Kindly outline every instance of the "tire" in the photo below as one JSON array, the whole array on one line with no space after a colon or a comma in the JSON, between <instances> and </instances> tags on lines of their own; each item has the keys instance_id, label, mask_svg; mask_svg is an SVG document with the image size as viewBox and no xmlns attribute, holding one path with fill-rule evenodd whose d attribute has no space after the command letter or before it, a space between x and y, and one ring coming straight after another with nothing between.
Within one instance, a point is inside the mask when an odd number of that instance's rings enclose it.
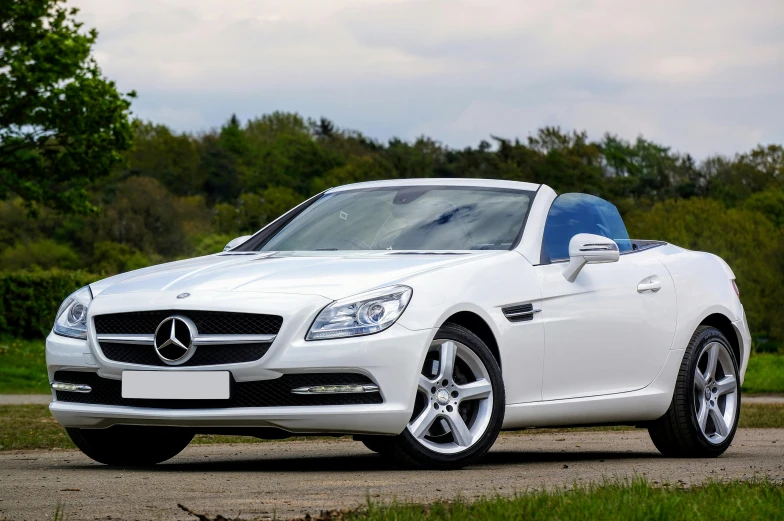
<instances>
[{"instance_id":1,"label":"tire","mask_svg":"<svg viewBox=\"0 0 784 521\"><path fill-rule=\"evenodd\" d=\"M666 457L699 458L717 457L724 453L731 444L735 434L740 413L741 395L738 378L738 361L725 336L717 329L707 326L699 326L695 332L684 354L675 387L672 402L667 412L660 418L649 424L649 434L656 448ZM713 368L709 367L712 361L717 360Z\"/></svg>"},{"instance_id":2,"label":"tire","mask_svg":"<svg viewBox=\"0 0 784 521\"><path fill-rule=\"evenodd\" d=\"M497 438L502 425L505 407L505 394L501 370L494 356L484 342L469 330L448 322L439 329L426 357L418 385L417 399L411 421L403 432L392 439L390 454L398 463L408 467L448 470L461 468L475 462L485 455ZM454 362L443 368L451 355Z\"/></svg>"},{"instance_id":3,"label":"tire","mask_svg":"<svg viewBox=\"0 0 784 521\"><path fill-rule=\"evenodd\" d=\"M169 459L181 452L190 442L194 435L190 429L170 427L114 426L106 429L89 429L67 428L66 431L76 446L86 455L97 462L112 466L131 467L142 467L151 466Z\"/></svg>"},{"instance_id":4,"label":"tire","mask_svg":"<svg viewBox=\"0 0 784 521\"><path fill-rule=\"evenodd\" d=\"M363 443L364 446L370 450L382 456L389 456L392 451L392 446L395 440L395 438L391 436L378 436L369 435L365 436L355 436L354 439Z\"/></svg>"}]
</instances>

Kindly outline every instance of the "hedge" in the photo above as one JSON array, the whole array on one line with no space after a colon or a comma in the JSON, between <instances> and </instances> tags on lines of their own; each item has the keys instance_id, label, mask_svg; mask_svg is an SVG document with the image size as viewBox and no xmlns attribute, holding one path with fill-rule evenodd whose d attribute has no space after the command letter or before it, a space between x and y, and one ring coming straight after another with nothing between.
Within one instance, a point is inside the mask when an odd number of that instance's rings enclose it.
<instances>
[{"instance_id":1,"label":"hedge","mask_svg":"<svg viewBox=\"0 0 784 521\"><path fill-rule=\"evenodd\" d=\"M0 273L0 334L30 339L43 338L50 332L57 310L64 299L74 291L102 277L81 272L55 271L41 271L39 272L14 272Z\"/></svg>"}]
</instances>

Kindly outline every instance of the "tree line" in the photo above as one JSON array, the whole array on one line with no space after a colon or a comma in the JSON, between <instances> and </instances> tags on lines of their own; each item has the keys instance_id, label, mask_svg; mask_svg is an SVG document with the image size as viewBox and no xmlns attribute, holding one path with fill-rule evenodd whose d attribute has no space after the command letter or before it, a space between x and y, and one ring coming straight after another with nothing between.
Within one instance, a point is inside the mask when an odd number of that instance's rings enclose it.
<instances>
[{"instance_id":1,"label":"tree line","mask_svg":"<svg viewBox=\"0 0 784 521\"><path fill-rule=\"evenodd\" d=\"M219 251L232 237L253 232L309 196L330 187L359 181L420 177L504 179L548 184L560 192L586 192L608 199L619 208L633 237L667 240L683 247L713 252L725 258L735 270L752 327L762 340L784 339L782 293L784 278L784 189L784 149L777 145L761 146L733 157L714 156L701 161L640 137L631 142L609 134L594 142L583 132L567 132L557 128L544 128L525 140L494 137L475 146L457 150L425 136L409 142L395 138L384 142L338 127L328 119L307 120L296 114L276 112L243 122L232 116L221 128L202 133L178 133L161 124L135 122L133 148L125 153L124 161L89 186L89 203L99 210L85 214L65 214L43 206L31 217L22 199L9 194L0 204L0 264L4 270L84 269L102 276L169 260Z\"/></svg>"}]
</instances>

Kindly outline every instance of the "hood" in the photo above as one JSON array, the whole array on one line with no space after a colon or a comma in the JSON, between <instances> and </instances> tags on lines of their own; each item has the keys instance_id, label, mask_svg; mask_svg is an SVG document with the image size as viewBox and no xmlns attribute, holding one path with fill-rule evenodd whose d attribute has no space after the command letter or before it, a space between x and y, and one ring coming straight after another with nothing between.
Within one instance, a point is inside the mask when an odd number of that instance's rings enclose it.
<instances>
[{"instance_id":1,"label":"hood","mask_svg":"<svg viewBox=\"0 0 784 521\"><path fill-rule=\"evenodd\" d=\"M279 293L317 295L332 299L338 299L379 287L402 282L415 275L500 254L506 251L459 253L419 252L384 252L343 252L225 253L159 265L108 278L90 285L94 295L103 294L111 295L127 293L174 291L189 292L206 291Z\"/></svg>"}]
</instances>

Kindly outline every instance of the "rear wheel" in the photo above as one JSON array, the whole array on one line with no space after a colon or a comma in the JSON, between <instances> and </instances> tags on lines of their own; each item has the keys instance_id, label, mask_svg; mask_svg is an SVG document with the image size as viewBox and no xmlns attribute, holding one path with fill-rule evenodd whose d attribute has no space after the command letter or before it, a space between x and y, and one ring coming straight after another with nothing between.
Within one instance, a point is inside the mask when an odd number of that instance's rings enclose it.
<instances>
[{"instance_id":1,"label":"rear wheel","mask_svg":"<svg viewBox=\"0 0 784 521\"><path fill-rule=\"evenodd\" d=\"M106 429L89 429L67 428L66 431L76 446L89 457L97 462L113 466L134 467L151 466L169 459L181 452L190 442L194 435L189 429L169 427L145 426L114 426Z\"/></svg>"},{"instance_id":2,"label":"rear wheel","mask_svg":"<svg viewBox=\"0 0 784 521\"><path fill-rule=\"evenodd\" d=\"M665 415L650 424L649 433L653 442L662 454L673 457L718 457L730 446L736 432L741 402L738 374L738 363L729 343L722 333L713 327L701 326L696 330L684 355L670 408Z\"/></svg>"},{"instance_id":3,"label":"rear wheel","mask_svg":"<svg viewBox=\"0 0 784 521\"><path fill-rule=\"evenodd\" d=\"M464 327L446 323L438 332L428 351L418 382L417 396L411 421L403 432L394 439L390 453L403 464L425 468L454 469L473 463L486 454L497 438L503 419L505 403L504 388L500 368L492 353L478 337Z\"/></svg>"}]
</instances>

